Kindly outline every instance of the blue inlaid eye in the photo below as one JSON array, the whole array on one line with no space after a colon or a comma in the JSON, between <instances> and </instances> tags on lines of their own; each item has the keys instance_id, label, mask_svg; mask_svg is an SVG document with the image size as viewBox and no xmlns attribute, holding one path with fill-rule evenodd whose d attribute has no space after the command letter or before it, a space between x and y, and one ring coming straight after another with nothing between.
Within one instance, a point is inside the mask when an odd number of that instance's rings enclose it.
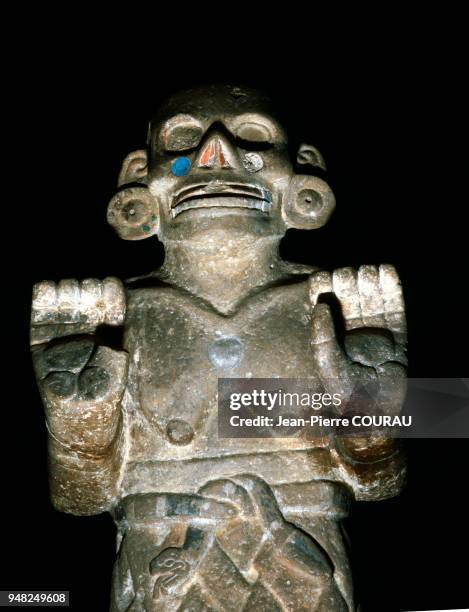
<instances>
[{"instance_id":1,"label":"blue inlaid eye","mask_svg":"<svg viewBox=\"0 0 469 612\"><path fill-rule=\"evenodd\" d=\"M184 176L189 172L191 163L188 157L179 157L172 162L171 167L171 172L176 176Z\"/></svg>"}]
</instances>

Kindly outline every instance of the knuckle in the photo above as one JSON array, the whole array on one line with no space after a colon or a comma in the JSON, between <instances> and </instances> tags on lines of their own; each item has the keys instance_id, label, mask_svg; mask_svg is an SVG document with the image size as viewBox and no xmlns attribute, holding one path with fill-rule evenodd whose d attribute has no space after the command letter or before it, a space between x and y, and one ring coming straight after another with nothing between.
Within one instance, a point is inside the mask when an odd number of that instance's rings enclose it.
<instances>
[{"instance_id":1,"label":"knuckle","mask_svg":"<svg viewBox=\"0 0 469 612\"><path fill-rule=\"evenodd\" d=\"M73 373L61 371L63 372L52 372L48 374L42 382L42 387L45 394L49 399L65 400L71 398L76 394L77 384L76 376Z\"/></svg>"},{"instance_id":2,"label":"knuckle","mask_svg":"<svg viewBox=\"0 0 469 612\"><path fill-rule=\"evenodd\" d=\"M400 280L396 270L391 264L382 264L379 269L379 277L381 289L385 297L385 301L394 302L392 301L402 299L402 289Z\"/></svg>"},{"instance_id":3,"label":"knuckle","mask_svg":"<svg viewBox=\"0 0 469 612\"><path fill-rule=\"evenodd\" d=\"M52 281L42 281L33 285L33 305L37 307L46 307L52 304L56 305L57 299L57 289L56 284Z\"/></svg>"},{"instance_id":4,"label":"knuckle","mask_svg":"<svg viewBox=\"0 0 469 612\"><path fill-rule=\"evenodd\" d=\"M57 287L58 299L59 307L66 308L74 308L78 307L80 298L80 290L78 281L75 279L63 279L59 281Z\"/></svg>"},{"instance_id":5,"label":"knuckle","mask_svg":"<svg viewBox=\"0 0 469 612\"><path fill-rule=\"evenodd\" d=\"M79 340L71 340L53 344L45 348L43 352L43 357L45 364L50 371L69 371L77 373L83 368L90 358L95 345L93 341L89 339L81 339Z\"/></svg>"},{"instance_id":6,"label":"knuckle","mask_svg":"<svg viewBox=\"0 0 469 612\"><path fill-rule=\"evenodd\" d=\"M31 322L33 325L37 324L53 322L57 311L58 302L57 289L56 284L51 281L42 281L42 282L35 284L33 288L32 301Z\"/></svg>"},{"instance_id":7,"label":"knuckle","mask_svg":"<svg viewBox=\"0 0 469 612\"><path fill-rule=\"evenodd\" d=\"M124 288L122 283L118 278L112 277L108 277L104 279L102 286L102 293L105 315L105 322L110 325L120 325L123 323L126 307L126 302Z\"/></svg>"},{"instance_id":8,"label":"knuckle","mask_svg":"<svg viewBox=\"0 0 469 612\"><path fill-rule=\"evenodd\" d=\"M344 344L348 356L354 361L366 366L375 367L389 361L393 360L395 356L395 348L393 339L387 334L386 330L369 330L365 331L356 329L350 332L346 335Z\"/></svg>"},{"instance_id":9,"label":"knuckle","mask_svg":"<svg viewBox=\"0 0 469 612\"><path fill-rule=\"evenodd\" d=\"M80 286L81 298L81 302L86 305L86 304L91 303L93 304L102 297L102 283L98 279L92 278L88 278L81 281Z\"/></svg>"},{"instance_id":10,"label":"knuckle","mask_svg":"<svg viewBox=\"0 0 469 612\"><path fill-rule=\"evenodd\" d=\"M363 265L358 269L357 279L358 289L362 297L377 298L380 293L378 270L376 266L372 265Z\"/></svg>"},{"instance_id":11,"label":"knuckle","mask_svg":"<svg viewBox=\"0 0 469 612\"><path fill-rule=\"evenodd\" d=\"M339 292L343 292L349 290L356 291L356 281L357 271L352 267L341 267L343 268L338 268L333 271L333 281L334 291L338 290Z\"/></svg>"},{"instance_id":12,"label":"knuckle","mask_svg":"<svg viewBox=\"0 0 469 612\"><path fill-rule=\"evenodd\" d=\"M95 400L104 399L108 393L111 387L111 376L108 370L102 367L96 366L92 366L84 369L78 377L78 390L80 398L87 400Z\"/></svg>"}]
</instances>

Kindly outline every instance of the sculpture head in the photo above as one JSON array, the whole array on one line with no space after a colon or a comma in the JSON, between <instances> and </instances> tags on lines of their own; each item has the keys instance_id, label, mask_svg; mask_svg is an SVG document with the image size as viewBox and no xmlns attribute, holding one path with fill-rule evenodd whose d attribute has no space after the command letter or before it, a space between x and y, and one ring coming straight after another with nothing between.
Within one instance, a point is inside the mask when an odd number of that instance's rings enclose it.
<instances>
[{"instance_id":1,"label":"sculpture head","mask_svg":"<svg viewBox=\"0 0 469 612\"><path fill-rule=\"evenodd\" d=\"M108 205L108 220L123 239L138 240L155 234L162 240L199 240L216 231L249 234L256 236L282 236L288 228L314 229L326 224L334 208L335 201L331 190L323 180L310 174L297 174L294 168L299 167L307 171L313 168L326 169L321 154L311 145L301 145L295 161L290 159L286 132L276 118L269 100L262 94L253 90L225 85L187 90L170 98L160 109L149 125L147 149L133 152L124 160L119 177L120 190Z\"/></svg>"}]
</instances>

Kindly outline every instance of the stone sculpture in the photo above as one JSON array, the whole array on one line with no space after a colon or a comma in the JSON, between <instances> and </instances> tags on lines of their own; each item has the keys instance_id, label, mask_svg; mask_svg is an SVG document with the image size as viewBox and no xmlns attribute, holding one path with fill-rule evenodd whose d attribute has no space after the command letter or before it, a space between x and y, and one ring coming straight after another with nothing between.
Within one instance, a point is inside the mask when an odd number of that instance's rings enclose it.
<instances>
[{"instance_id":1,"label":"stone sculpture","mask_svg":"<svg viewBox=\"0 0 469 612\"><path fill-rule=\"evenodd\" d=\"M277 248L287 228L317 229L326 223L335 206L334 195L315 170L325 170L324 161L316 147L302 144L294 161L290 159L286 134L262 93L227 85L188 90L169 99L150 123L147 148L128 155L119 174L119 190L108 207L108 220L122 238L133 241L156 235L165 246L165 262L156 273L122 282L115 278L41 282L34 287L31 337L34 366L45 411L49 444L51 497L56 509L81 516L110 511L118 527L118 556L114 570L111 611L234 610L331 610L355 610L352 585L341 523L352 500L380 500L397 494L404 483L405 464L397 442L388 437L299 439L220 439L217 434L217 377L338 379L345 386L356 376L393 378L393 393L383 398L383 410L398 411L405 393L405 318L400 281L391 265L344 268L330 272L281 260ZM320 296L332 293L340 306L346 331L344 349L337 340L331 310ZM104 330L109 326L123 327L122 346L106 346Z\"/></svg>"}]
</instances>

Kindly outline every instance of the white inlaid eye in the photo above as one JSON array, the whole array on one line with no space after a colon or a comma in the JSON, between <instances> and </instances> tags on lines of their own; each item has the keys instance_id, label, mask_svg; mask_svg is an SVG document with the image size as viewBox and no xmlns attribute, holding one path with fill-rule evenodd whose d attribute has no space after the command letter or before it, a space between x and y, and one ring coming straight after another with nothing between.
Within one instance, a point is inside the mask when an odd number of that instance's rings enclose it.
<instances>
[{"instance_id":1,"label":"white inlaid eye","mask_svg":"<svg viewBox=\"0 0 469 612\"><path fill-rule=\"evenodd\" d=\"M258 171L263 168L264 164L262 157L257 153L249 152L251 153L246 153L243 157L243 165L247 171L253 173Z\"/></svg>"}]
</instances>

